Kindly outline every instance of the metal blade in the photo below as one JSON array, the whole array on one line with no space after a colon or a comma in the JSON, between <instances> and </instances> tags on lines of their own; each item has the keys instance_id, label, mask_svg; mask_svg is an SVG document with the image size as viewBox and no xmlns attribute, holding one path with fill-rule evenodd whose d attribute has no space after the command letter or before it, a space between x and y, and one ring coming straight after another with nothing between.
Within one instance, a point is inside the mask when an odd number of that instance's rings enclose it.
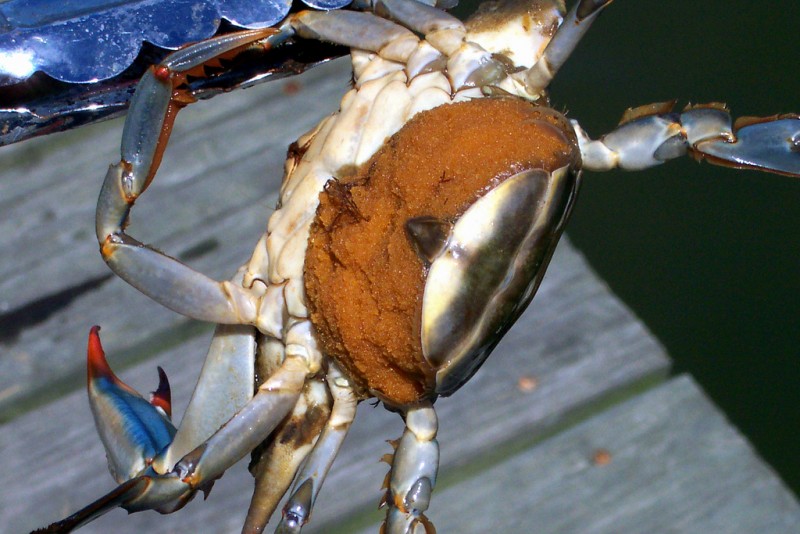
<instances>
[{"instance_id":1,"label":"metal blade","mask_svg":"<svg viewBox=\"0 0 800 534\"><path fill-rule=\"evenodd\" d=\"M200 2L193 0L84 0L80 2L64 2L60 0L10 0L0 5L0 84L20 83L39 70L60 81L74 83L93 83L119 75L133 63L145 41L161 48L174 50L188 43L209 38L217 32L223 19L240 28L262 28L274 25L288 14L292 4L291 0L211 0ZM325 9L335 9L347 4L349 0L330 0L318 4Z\"/></svg>"}]
</instances>

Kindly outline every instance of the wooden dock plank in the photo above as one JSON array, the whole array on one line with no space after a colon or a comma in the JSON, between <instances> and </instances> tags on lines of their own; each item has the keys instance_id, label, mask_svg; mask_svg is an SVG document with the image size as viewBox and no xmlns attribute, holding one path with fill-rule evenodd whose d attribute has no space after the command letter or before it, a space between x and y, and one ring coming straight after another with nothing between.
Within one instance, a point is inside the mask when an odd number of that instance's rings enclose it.
<instances>
[{"instance_id":1,"label":"wooden dock plank","mask_svg":"<svg viewBox=\"0 0 800 534\"><path fill-rule=\"evenodd\" d=\"M673 532L685 534L730 533L790 534L800 529L800 505L768 465L760 460L752 448L686 374L604 412L543 443L489 467L478 476L460 480L457 472L446 474L433 503L437 528L442 532L564 533L625 534ZM598 461L597 454L608 454Z\"/></svg>"}]
</instances>

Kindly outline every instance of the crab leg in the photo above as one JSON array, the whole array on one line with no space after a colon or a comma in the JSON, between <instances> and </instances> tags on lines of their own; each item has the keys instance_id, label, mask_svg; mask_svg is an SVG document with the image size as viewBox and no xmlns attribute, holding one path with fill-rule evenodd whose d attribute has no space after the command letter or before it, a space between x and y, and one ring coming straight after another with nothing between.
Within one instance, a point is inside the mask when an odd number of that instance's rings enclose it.
<instances>
[{"instance_id":1,"label":"crab leg","mask_svg":"<svg viewBox=\"0 0 800 534\"><path fill-rule=\"evenodd\" d=\"M299 467L316 445L331 415L331 401L325 382L321 379L314 379L307 382L303 392L291 415L281 425L270 439L270 444L260 456L254 452L254 462L249 469L256 479L255 488L242 533L259 533L263 531L272 514L292 482Z\"/></svg>"},{"instance_id":2,"label":"crab leg","mask_svg":"<svg viewBox=\"0 0 800 534\"><path fill-rule=\"evenodd\" d=\"M660 164L669 159L689 154L697 159L728 167L753 169L791 176L800 176L800 116L791 114L760 118L742 118L731 127L731 116L722 104L709 104L688 107L679 113L670 112L674 103L668 102L628 110L618 128L597 140L591 140L578 124L573 122L580 144L585 170L604 171L618 167L627 170L638 170Z\"/></svg>"},{"instance_id":3,"label":"crab leg","mask_svg":"<svg viewBox=\"0 0 800 534\"><path fill-rule=\"evenodd\" d=\"M114 272L145 294L174 311L201 320L229 324L254 324L257 306L253 298L241 287L226 281L218 282L194 271L180 262L142 244L125 233L130 211L137 198L146 190L157 170L178 110L193 101L193 96L177 88L187 75L225 54L231 53L257 42L266 47L277 46L291 34L270 28L259 30L245 31L189 46L170 55L162 64L149 69L138 85L123 132L120 162L109 167L98 201L96 216L96 232L103 258Z\"/></svg>"},{"instance_id":4,"label":"crab leg","mask_svg":"<svg viewBox=\"0 0 800 534\"><path fill-rule=\"evenodd\" d=\"M296 478L292 492L283 510L283 517L275 533L283 534L298 533L309 519L314 503L322 485L356 415L357 400L349 380L341 372L335 364L331 364L327 376L328 387L334 398L331 415L320 437Z\"/></svg>"},{"instance_id":5,"label":"crab leg","mask_svg":"<svg viewBox=\"0 0 800 534\"><path fill-rule=\"evenodd\" d=\"M465 25L458 19L440 10L414 0L376 0L362 3L379 13L397 20L400 25L373 14L350 11L315 12L309 11L301 12L291 17L289 23L300 37L330 41L357 49L375 52L382 58L398 64L405 64L409 77L413 77L434 65L446 62L446 72L453 87L457 90L467 86L478 86L499 81L507 75L506 65L478 45L469 41ZM426 40L422 41L415 33L423 34Z\"/></svg>"},{"instance_id":6,"label":"crab leg","mask_svg":"<svg viewBox=\"0 0 800 534\"><path fill-rule=\"evenodd\" d=\"M217 478L229 467L261 443L295 406L303 390L306 379L320 371L322 355L316 350L310 350L305 347L315 347L309 322L299 322L288 330L286 340L286 356L280 367L260 386L252 399L206 441L181 459L174 467L173 473L178 473L182 482L196 489L208 482Z\"/></svg>"},{"instance_id":7,"label":"crab leg","mask_svg":"<svg viewBox=\"0 0 800 534\"><path fill-rule=\"evenodd\" d=\"M559 70L565 63L591 25L601 12L613 0L579 0L571 9L547 46L541 58L529 69L513 76L521 79L531 94L540 94L551 82Z\"/></svg>"},{"instance_id":8,"label":"crab leg","mask_svg":"<svg viewBox=\"0 0 800 534\"><path fill-rule=\"evenodd\" d=\"M431 534L436 531L424 514L428 507L437 476L439 457L439 449L437 440L438 422L433 406L429 403L422 403L416 407L408 409L405 415L406 428L398 444L394 455L385 502L388 506L384 533L389 534Z\"/></svg>"},{"instance_id":9,"label":"crab leg","mask_svg":"<svg viewBox=\"0 0 800 534\"><path fill-rule=\"evenodd\" d=\"M218 325L216 329L198 380L178 430L168 448L158 456L155 468L158 472L168 472L178 460L207 439L236 413L247 404L253 396L255 349L254 331L252 327L237 325Z\"/></svg>"}]
</instances>

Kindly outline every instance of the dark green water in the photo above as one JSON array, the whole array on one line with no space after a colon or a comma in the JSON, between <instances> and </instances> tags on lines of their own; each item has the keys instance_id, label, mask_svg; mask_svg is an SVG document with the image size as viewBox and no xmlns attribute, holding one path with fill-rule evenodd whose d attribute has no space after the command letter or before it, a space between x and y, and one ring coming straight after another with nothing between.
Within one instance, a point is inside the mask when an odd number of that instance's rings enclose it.
<instances>
[{"instance_id":1,"label":"dark green water","mask_svg":"<svg viewBox=\"0 0 800 534\"><path fill-rule=\"evenodd\" d=\"M789 485L800 494L800 386L800 180L748 171L734 171L696 163L686 158L643 173L587 173L568 234L612 289L638 314L663 343L675 362L675 372L689 372ZM800 111L800 2L783 0L770 2L672 0L652 2L617 0L604 13L552 87L553 104L581 122L593 137L613 128L625 107L679 98L681 102L726 101L735 116Z\"/></svg>"}]
</instances>

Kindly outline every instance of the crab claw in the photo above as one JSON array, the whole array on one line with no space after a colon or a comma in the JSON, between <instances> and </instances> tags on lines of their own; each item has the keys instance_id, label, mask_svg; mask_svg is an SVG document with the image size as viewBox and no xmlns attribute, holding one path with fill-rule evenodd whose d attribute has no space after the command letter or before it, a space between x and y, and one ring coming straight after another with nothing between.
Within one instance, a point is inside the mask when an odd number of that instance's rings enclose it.
<instances>
[{"instance_id":1,"label":"crab claw","mask_svg":"<svg viewBox=\"0 0 800 534\"><path fill-rule=\"evenodd\" d=\"M720 110L700 108L684 112L681 116L681 123L691 131L697 123L707 129L697 128L699 132L716 134L693 141L693 153L700 159L706 159L716 164L738 168L750 168L792 176L800 176L800 115L781 115L769 117L739 119L731 130L729 114ZM718 131L708 130L712 125L718 126Z\"/></svg>"},{"instance_id":2,"label":"crab claw","mask_svg":"<svg viewBox=\"0 0 800 534\"><path fill-rule=\"evenodd\" d=\"M165 371L158 365L159 383L156 391L151 392L150 399L150 404L154 406L158 410L162 411L167 418L171 419L171 413L172 409L171 404L171 391L169 382Z\"/></svg>"},{"instance_id":3,"label":"crab claw","mask_svg":"<svg viewBox=\"0 0 800 534\"><path fill-rule=\"evenodd\" d=\"M88 394L97 429L106 450L109 469L119 485L109 493L68 517L35 532L68 532L89 522L116 507L121 507L131 512L147 509L155 509L163 513L169 513L180 508L193 497L195 491L174 472L160 474L153 469L153 460L171 444L176 431L170 420L171 408L171 396L168 379L159 366L159 385L152 394L149 402L115 375L108 364L99 337L100 326L93 326L89 334L87 358Z\"/></svg>"},{"instance_id":4,"label":"crab claw","mask_svg":"<svg viewBox=\"0 0 800 534\"><path fill-rule=\"evenodd\" d=\"M99 339L99 326L93 326L90 332L87 351L88 369L88 395L96 426L106 451L110 471L117 482L122 483L144 472L158 454L171 443L176 430L168 418L171 411L169 385L163 370L159 369L160 381L159 386L149 402L115 375L109 366Z\"/></svg>"}]
</instances>

